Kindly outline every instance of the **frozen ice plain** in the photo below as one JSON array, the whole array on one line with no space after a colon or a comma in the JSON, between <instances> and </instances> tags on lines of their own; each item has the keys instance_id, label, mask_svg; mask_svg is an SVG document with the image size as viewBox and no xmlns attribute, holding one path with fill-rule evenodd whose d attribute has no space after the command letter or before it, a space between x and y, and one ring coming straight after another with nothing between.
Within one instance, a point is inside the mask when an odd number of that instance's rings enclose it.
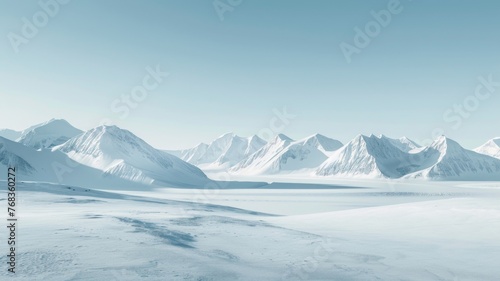
<instances>
[{"instance_id":1,"label":"frozen ice plain","mask_svg":"<svg viewBox=\"0 0 500 281\"><path fill-rule=\"evenodd\" d=\"M213 193L198 189L157 189L130 191L103 191L57 184L24 183L19 186L19 260L16 278L8 277L6 267L0 275L2 280L454 280L495 280L499 275L500 242L498 235L500 228L500 182L436 182L415 184L377 181L306 184L297 179L298 184L278 183L271 184L257 183L251 188L244 184L234 184L226 189ZM2 255L0 263L6 265L6 256ZM3 227L1 237L7 237Z\"/></svg>"}]
</instances>

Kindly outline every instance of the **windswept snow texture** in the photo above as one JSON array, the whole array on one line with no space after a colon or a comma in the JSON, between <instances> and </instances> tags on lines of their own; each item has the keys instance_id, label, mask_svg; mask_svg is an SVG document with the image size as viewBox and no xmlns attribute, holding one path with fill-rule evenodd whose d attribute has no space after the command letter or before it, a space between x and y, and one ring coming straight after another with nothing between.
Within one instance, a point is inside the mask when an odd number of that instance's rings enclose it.
<instances>
[{"instance_id":1,"label":"windswept snow texture","mask_svg":"<svg viewBox=\"0 0 500 281\"><path fill-rule=\"evenodd\" d=\"M474 150L475 152L491 156L500 159L500 138L494 138L483 145L479 147Z\"/></svg>"},{"instance_id":2,"label":"windswept snow texture","mask_svg":"<svg viewBox=\"0 0 500 281\"><path fill-rule=\"evenodd\" d=\"M64 120L58 119L53 119L49 121L35 126L23 132L21 137L17 141L27 146L32 147L36 149L46 148L50 148L64 143L70 139L82 133L82 131L74 127Z\"/></svg>"},{"instance_id":3,"label":"windswept snow texture","mask_svg":"<svg viewBox=\"0 0 500 281\"><path fill-rule=\"evenodd\" d=\"M115 126L100 126L84 133L72 139L60 146L54 148L54 151L60 151L67 154L73 160L84 165L101 170L107 175L115 176L124 179L139 183L160 185L169 184L192 186L206 184L208 180L204 173L196 167L183 161L180 159L165 152L155 149L129 131L121 129Z\"/></svg>"},{"instance_id":4,"label":"windswept snow texture","mask_svg":"<svg viewBox=\"0 0 500 281\"><path fill-rule=\"evenodd\" d=\"M352 182L346 186L286 189L286 182L283 189L243 189L221 190L201 204L198 199L203 189L161 189L145 192L105 192L83 187L37 183L19 183L19 222L16 276L12 276L6 271L7 255L0 255L0 261L5 270L0 271L0 280L36 281L97 280L122 281L142 280L149 281L216 281L295 280L354 281L376 280L391 281L496 280L500 274L500 243L498 236L500 225L500 184L469 183L467 187L457 183L435 182L418 184L404 183L391 186L381 181L378 185ZM0 236L8 238L8 228L1 227Z\"/></svg>"}]
</instances>

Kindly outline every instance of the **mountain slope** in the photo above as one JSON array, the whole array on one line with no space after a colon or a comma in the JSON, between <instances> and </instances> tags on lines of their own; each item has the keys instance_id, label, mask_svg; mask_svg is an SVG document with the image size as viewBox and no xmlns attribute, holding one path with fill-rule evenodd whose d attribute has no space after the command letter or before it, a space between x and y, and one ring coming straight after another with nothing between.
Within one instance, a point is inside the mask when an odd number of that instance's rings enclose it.
<instances>
[{"instance_id":1,"label":"mountain slope","mask_svg":"<svg viewBox=\"0 0 500 281\"><path fill-rule=\"evenodd\" d=\"M328 138L318 134L299 141L293 142L287 147L276 155L268 164L269 168L274 166L275 170L267 170L275 173L279 173L283 172L287 173L300 172L310 172L310 169L316 168L328 158L328 154L335 150L339 149L342 145L339 141Z\"/></svg>"},{"instance_id":2,"label":"mountain slope","mask_svg":"<svg viewBox=\"0 0 500 281\"><path fill-rule=\"evenodd\" d=\"M36 149L47 148L51 148L58 145L62 144L67 141L71 138L76 136L82 133L82 131L74 127L65 120L57 119L53 119L49 121L44 123L43 123L24 131L21 136L17 141L27 146L32 147Z\"/></svg>"},{"instance_id":3,"label":"mountain slope","mask_svg":"<svg viewBox=\"0 0 500 281\"><path fill-rule=\"evenodd\" d=\"M85 187L89 187L107 189L112 189L116 188L123 189L142 189L148 186L136 183L113 176L103 177L102 171L79 163L71 159L65 154L59 151L55 151L46 149L42 150L38 150L0 137L0 168L5 171L10 167L16 167L16 177L18 182L27 181L45 182ZM0 179L5 180L7 173L0 173Z\"/></svg>"},{"instance_id":4,"label":"mountain slope","mask_svg":"<svg viewBox=\"0 0 500 281\"><path fill-rule=\"evenodd\" d=\"M239 162L255 152L266 144L266 142L257 136L254 136L247 138L240 137L232 133L228 133L219 137L208 145L203 143L193 148L175 152L173 153L183 160L192 164L207 168L227 168Z\"/></svg>"},{"instance_id":5,"label":"mountain slope","mask_svg":"<svg viewBox=\"0 0 500 281\"><path fill-rule=\"evenodd\" d=\"M408 155L402 150L394 145L394 141L384 137L377 137L373 135L369 137L363 135L359 135L354 139L343 147L332 154L316 171L316 175L323 176L353 177L368 178L398 178L415 169L408 160Z\"/></svg>"},{"instance_id":6,"label":"mountain slope","mask_svg":"<svg viewBox=\"0 0 500 281\"><path fill-rule=\"evenodd\" d=\"M296 142L284 135L280 134L259 150L231 168L231 172L241 174L255 175L284 173L299 172L303 172L316 167L328 158L324 152L324 146L318 140L316 135ZM328 149L332 149L331 145Z\"/></svg>"},{"instance_id":7,"label":"mountain slope","mask_svg":"<svg viewBox=\"0 0 500 281\"><path fill-rule=\"evenodd\" d=\"M388 141L393 145L399 149L405 152L409 152L415 149L421 148L421 146L416 143L408 138L406 137L402 137L398 139L393 139L382 135L378 138L381 139L385 139Z\"/></svg>"},{"instance_id":8,"label":"mountain slope","mask_svg":"<svg viewBox=\"0 0 500 281\"><path fill-rule=\"evenodd\" d=\"M189 163L195 164L198 163L200 158L206 153L207 149L209 146L208 145L204 143L200 143L200 144L194 147L194 148L183 150L177 151L173 151L170 153L176 156Z\"/></svg>"},{"instance_id":9,"label":"mountain slope","mask_svg":"<svg viewBox=\"0 0 500 281\"><path fill-rule=\"evenodd\" d=\"M491 156L500 159L500 138L494 138L483 145L473 150L475 151L475 152Z\"/></svg>"},{"instance_id":10,"label":"mountain slope","mask_svg":"<svg viewBox=\"0 0 500 281\"><path fill-rule=\"evenodd\" d=\"M5 169L8 167L15 167L18 181L28 181L46 182L81 185L89 183L96 184L93 180L99 177L99 173L91 168L81 165L76 162L71 160L68 156L61 152L48 150L37 150L19 143L8 140L0 137L0 163ZM4 175L0 174L0 178L4 179Z\"/></svg>"},{"instance_id":11,"label":"mountain slope","mask_svg":"<svg viewBox=\"0 0 500 281\"><path fill-rule=\"evenodd\" d=\"M340 141L326 137L326 136L320 134L316 134L314 135L309 137L303 140L298 142L298 144L299 144L310 147L314 147L318 149L324 153L328 153L340 149L343 145Z\"/></svg>"},{"instance_id":12,"label":"mountain slope","mask_svg":"<svg viewBox=\"0 0 500 281\"><path fill-rule=\"evenodd\" d=\"M385 137L365 136L359 136L335 153L316 171L316 175L325 176L355 177L368 178L417 178L431 180L495 180L500 179L500 160L465 149L456 142L443 136L439 138L428 147L408 152L414 143L403 141L403 147L396 141Z\"/></svg>"},{"instance_id":13,"label":"mountain slope","mask_svg":"<svg viewBox=\"0 0 500 281\"><path fill-rule=\"evenodd\" d=\"M14 141L16 141L20 136L21 138L22 132L8 129L3 129L1 130L0 131L0 137L2 137L9 140Z\"/></svg>"},{"instance_id":14,"label":"mountain slope","mask_svg":"<svg viewBox=\"0 0 500 281\"><path fill-rule=\"evenodd\" d=\"M489 156L465 149L456 142L443 136L434 141L429 147L424 149L415 156L422 160L419 171L409 174L404 178L419 178L437 180L500 180L500 160Z\"/></svg>"},{"instance_id":15,"label":"mountain slope","mask_svg":"<svg viewBox=\"0 0 500 281\"><path fill-rule=\"evenodd\" d=\"M265 141L256 136L254 136L247 138L243 138L236 136L234 136L227 147L220 156L215 162L214 164L218 166L224 166L229 167L234 165L241 161L245 158L254 153L265 145L266 143Z\"/></svg>"},{"instance_id":16,"label":"mountain slope","mask_svg":"<svg viewBox=\"0 0 500 281\"><path fill-rule=\"evenodd\" d=\"M0 165L3 167L2 170L7 172L7 168L10 167L16 168L16 172L22 174L24 178L34 179L38 172L36 168L29 162L25 159L26 155L32 154L36 154L35 150L34 150L16 142L10 140L0 136Z\"/></svg>"},{"instance_id":17,"label":"mountain slope","mask_svg":"<svg viewBox=\"0 0 500 281\"><path fill-rule=\"evenodd\" d=\"M228 148L231 144L234 138L240 138L232 133L228 133L221 136L209 144L205 151L196 161L190 163L197 165L202 164L206 164L215 162Z\"/></svg>"},{"instance_id":18,"label":"mountain slope","mask_svg":"<svg viewBox=\"0 0 500 281\"><path fill-rule=\"evenodd\" d=\"M190 164L185 162L180 159L165 152L153 148L144 141L126 130L123 130L115 126L101 126L90 130L80 135L53 149L55 151L59 151L63 152L76 162L101 170L105 176L115 176L124 179L145 184L189 186L195 186L203 184L207 182L207 178L202 171Z\"/></svg>"}]
</instances>

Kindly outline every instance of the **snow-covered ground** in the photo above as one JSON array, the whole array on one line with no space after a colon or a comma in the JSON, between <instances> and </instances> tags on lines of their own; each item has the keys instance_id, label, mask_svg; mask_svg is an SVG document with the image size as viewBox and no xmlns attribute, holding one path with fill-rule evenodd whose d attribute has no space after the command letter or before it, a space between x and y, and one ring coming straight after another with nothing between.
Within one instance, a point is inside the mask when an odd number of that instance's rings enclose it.
<instances>
[{"instance_id":1,"label":"snow-covered ground","mask_svg":"<svg viewBox=\"0 0 500 281\"><path fill-rule=\"evenodd\" d=\"M6 274L6 255L0 256L0 280L236 280L453 280L498 280L500 253L500 182L345 181L322 179L260 177L256 178L231 178L231 180L254 180L262 183L243 183L233 182L220 185L225 189L179 189L167 188L144 191L97 190L42 183L21 183L18 189L18 272L15 279ZM0 236L7 237L6 227L1 227ZM0 205L7 206L3 194ZM0 218L5 221L5 211Z\"/></svg>"}]
</instances>

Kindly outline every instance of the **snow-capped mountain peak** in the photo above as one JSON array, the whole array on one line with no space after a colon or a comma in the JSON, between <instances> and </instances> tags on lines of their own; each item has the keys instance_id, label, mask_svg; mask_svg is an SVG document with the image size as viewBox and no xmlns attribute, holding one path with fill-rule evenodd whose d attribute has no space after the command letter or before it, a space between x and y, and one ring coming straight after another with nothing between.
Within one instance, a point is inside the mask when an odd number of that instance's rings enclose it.
<instances>
[{"instance_id":1,"label":"snow-capped mountain peak","mask_svg":"<svg viewBox=\"0 0 500 281\"><path fill-rule=\"evenodd\" d=\"M66 153L70 158L82 164L102 170L107 174L111 174L125 179L149 184L154 183L189 183L196 184L206 180L206 176L197 168L167 153L154 148L128 130L121 129L115 126L99 126L71 139L65 143L52 149Z\"/></svg>"},{"instance_id":2,"label":"snow-capped mountain peak","mask_svg":"<svg viewBox=\"0 0 500 281\"><path fill-rule=\"evenodd\" d=\"M382 134L377 138L389 141L390 143L401 150L405 152L409 152L416 149L420 148L422 147L415 142L406 137L403 137L396 139L391 138L386 136Z\"/></svg>"},{"instance_id":3,"label":"snow-capped mountain peak","mask_svg":"<svg viewBox=\"0 0 500 281\"><path fill-rule=\"evenodd\" d=\"M252 154L267 143L256 135L247 138L241 137L233 133L225 133L213 141L209 144L205 144L203 143L195 147L189 149L172 152L177 155L182 159L192 164L202 166L208 169L217 169L226 168L239 162L246 157Z\"/></svg>"},{"instance_id":4,"label":"snow-capped mountain peak","mask_svg":"<svg viewBox=\"0 0 500 281\"><path fill-rule=\"evenodd\" d=\"M273 143L288 143L293 142L293 139L283 134L278 134L268 142Z\"/></svg>"},{"instance_id":5,"label":"snow-capped mountain peak","mask_svg":"<svg viewBox=\"0 0 500 281\"><path fill-rule=\"evenodd\" d=\"M265 145L265 141L255 136L244 138L233 135L228 145L222 152L219 158L215 161L215 165L220 166L231 166L239 162L246 157L252 154Z\"/></svg>"},{"instance_id":6,"label":"snow-capped mountain peak","mask_svg":"<svg viewBox=\"0 0 500 281\"><path fill-rule=\"evenodd\" d=\"M443 155L447 154L448 153L459 153L465 150L462 146L455 141L443 135L443 136L438 137L429 147L438 151Z\"/></svg>"},{"instance_id":7,"label":"snow-capped mountain peak","mask_svg":"<svg viewBox=\"0 0 500 281\"><path fill-rule=\"evenodd\" d=\"M40 124L39 124L28 129L24 131L17 141L27 146L32 147L36 149L47 148L51 148L55 146L59 145L65 142L71 138L78 135L82 133L82 131L74 127L69 123L65 120L61 119L52 119L48 121Z\"/></svg>"},{"instance_id":8,"label":"snow-capped mountain peak","mask_svg":"<svg viewBox=\"0 0 500 281\"><path fill-rule=\"evenodd\" d=\"M301 144L313 146L317 148L326 153L327 152L331 152L336 150L342 147L343 145L340 141L332 139L320 134L316 134L314 135L309 137L300 142L303 143Z\"/></svg>"},{"instance_id":9,"label":"snow-capped mountain peak","mask_svg":"<svg viewBox=\"0 0 500 281\"><path fill-rule=\"evenodd\" d=\"M476 152L494 157L500 159L500 136L499 138L495 138L490 140L483 145L479 147L474 150Z\"/></svg>"},{"instance_id":10,"label":"snow-capped mountain peak","mask_svg":"<svg viewBox=\"0 0 500 281\"><path fill-rule=\"evenodd\" d=\"M340 142L317 134L299 141L295 141L283 134L279 134L258 151L233 167L231 171L236 173L257 174L271 174L296 172L309 173L315 168L328 158L325 153L341 146Z\"/></svg>"},{"instance_id":11,"label":"snow-capped mountain peak","mask_svg":"<svg viewBox=\"0 0 500 281\"><path fill-rule=\"evenodd\" d=\"M203 150L196 159L192 159L191 163L199 165L220 166L234 165L245 157L253 153L264 145L266 142L256 136L245 138L239 136L233 133L226 133L221 136L210 143L207 147L202 149Z\"/></svg>"},{"instance_id":12,"label":"snow-capped mountain peak","mask_svg":"<svg viewBox=\"0 0 500 281\"><path fill-rule=\"evenodd\" d=\"M175 155L187 162L190 163L194 164L198 163L200 158L205 154L209 146L210 145L203 143L199 144L193 148L179 151L177 151Z\"/></svg>"},{"instance_id":13,"label":"snow-capped mountain peak","mask_svg":"<svg viewBox=\"0 0 500 281\"><path fill-rule=\"evenodd\" d=\"M78 156L79 160L85 162L89 161L90 166L99 165L106 166L117 159L130 158L134 155L130 153L138 154L151 155L157 151L148 145L142 140L137 137L127 130L123 130L115 126L104 125L92 129L70 140L65 144L55 147L54 150L59 150L64 152L71 156Z\"/></svg>"},{"instance_id":14,"label":"snow-capped mountain peak","mask_svg":"<svg viewBox=\"0 0 500 281\"><path fill-rule=\"evenodd\" d=\"M415 154L421 161L418 171L405 176L407 178L418 178L446 180L496 180L500 179L500 160L495 158L472 151L464 148L457 142L444 136L440 136L428 147Z\"/></svg>"},{"instance_id":15,"label":"snow-capped mountain peak","mask_svg":"<svg viewBox=\"0 0 500 281\"><path fill-rule=\"evenodd\" d=\"M266 143L267 142L256 135L250 136L252 137L247 138L247 144L243 156L248 156L254 153L259 149L263 147Z\"/></svg>"},{"instance_id":16,"label":"snow-capped mountain peak","mask_svg":"<svg viewBox=\"0 0 500 281\"><path fill-rule=\"evenodd\" d=\"M317 169L316 174L323 176L330 176L334 175L344 177L397 177L401 176L400 166L403 164L394 159L403 158L404 152L393 145L387 138L383 138L372 135L368 136L362 135L358 135L347 144L340 149L336 151Z\"/></svg>"}]
</instances>

